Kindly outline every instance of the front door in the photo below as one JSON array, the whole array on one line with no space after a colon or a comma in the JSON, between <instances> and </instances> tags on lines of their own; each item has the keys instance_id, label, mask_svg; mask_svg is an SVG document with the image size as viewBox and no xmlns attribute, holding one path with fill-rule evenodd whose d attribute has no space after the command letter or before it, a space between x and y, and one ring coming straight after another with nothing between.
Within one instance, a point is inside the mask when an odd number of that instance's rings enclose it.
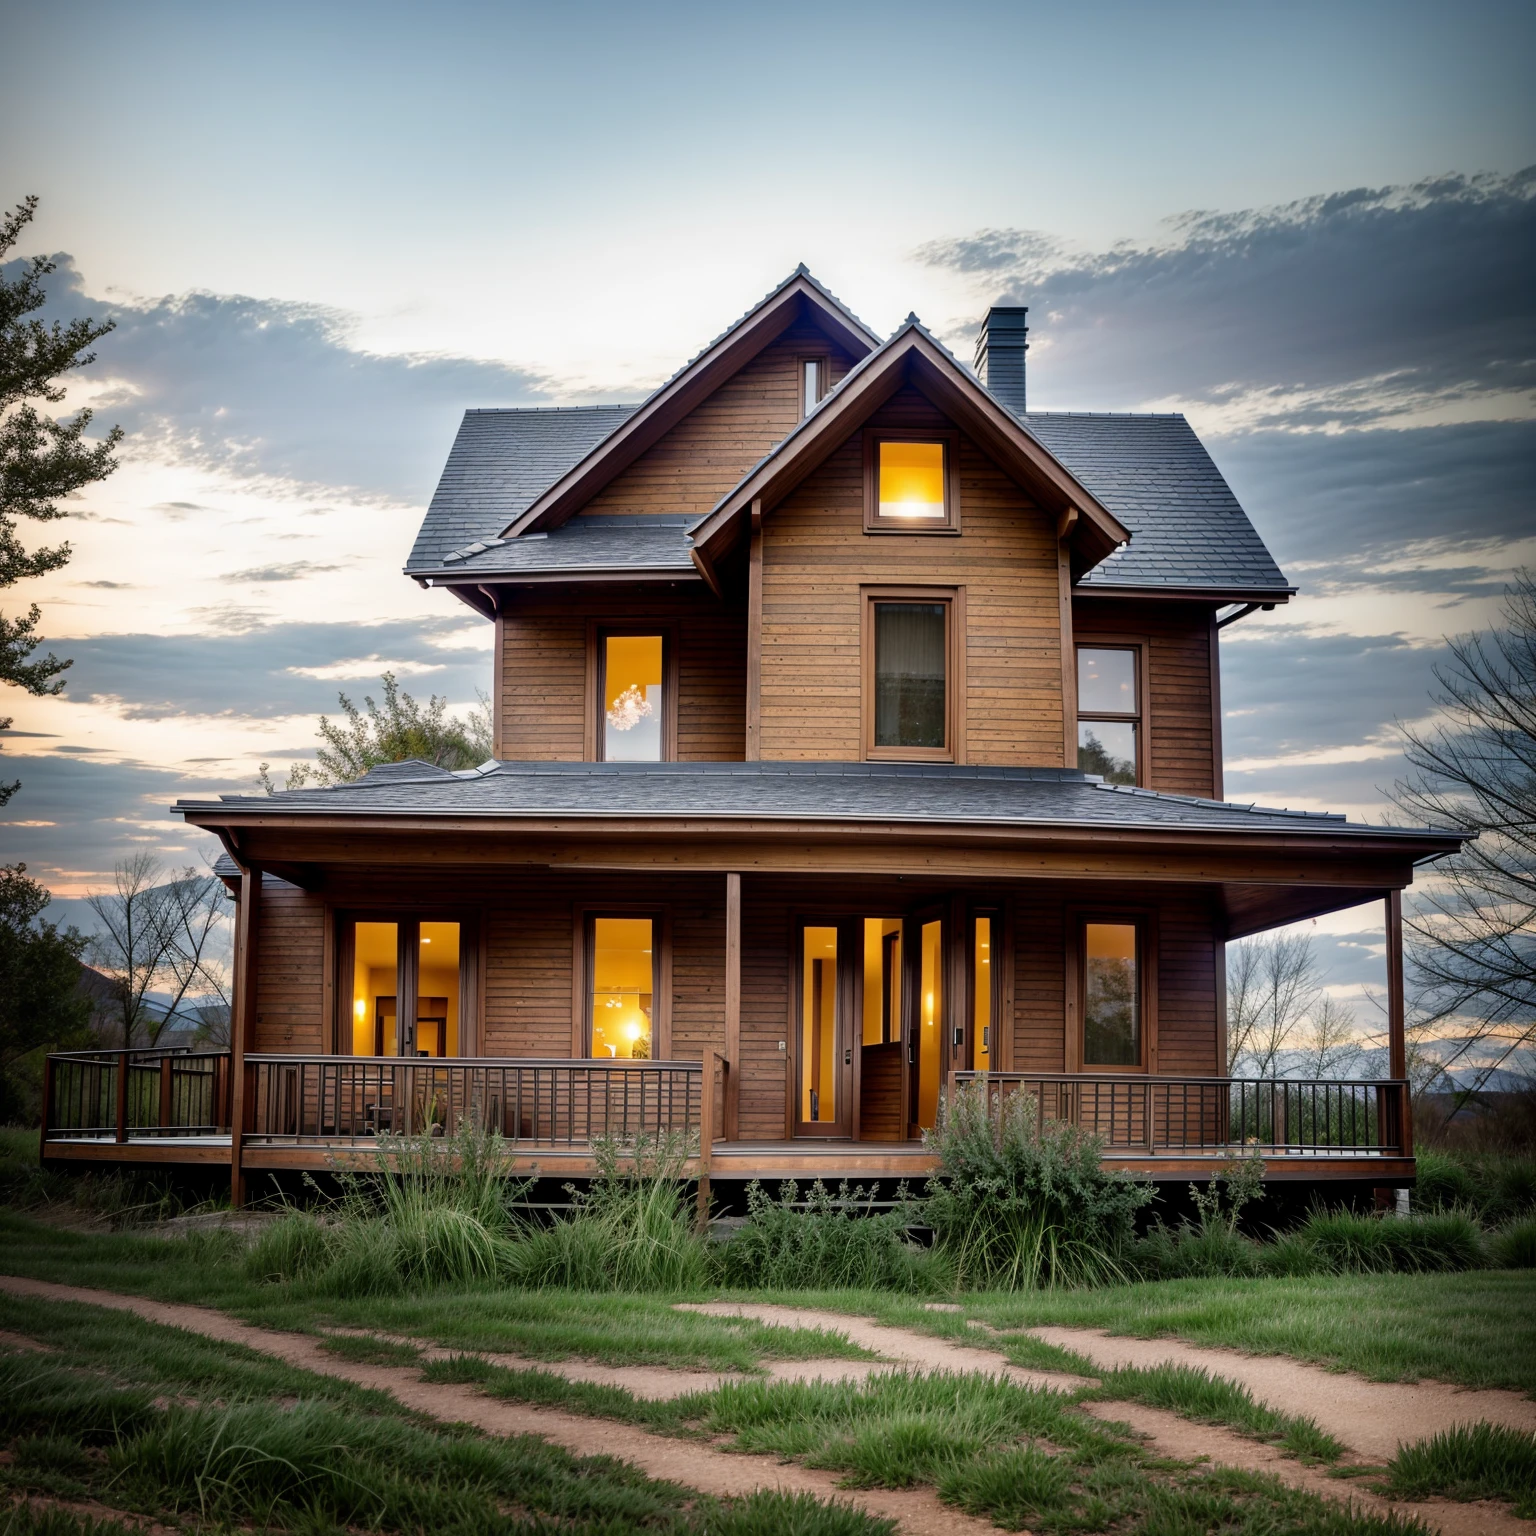
<instances>
[{"instance_id":1,"label":"front door","mask_svg":"<svg viewBox=\"0 0 1536 1536\"><path fill-rule=\"evenodd\" d=\"M793 1123L795 1135L803 1137L847 1137L851 1135L853 1086L853 924L805 922L800 929Z\"/></svg>"}]
</instances>

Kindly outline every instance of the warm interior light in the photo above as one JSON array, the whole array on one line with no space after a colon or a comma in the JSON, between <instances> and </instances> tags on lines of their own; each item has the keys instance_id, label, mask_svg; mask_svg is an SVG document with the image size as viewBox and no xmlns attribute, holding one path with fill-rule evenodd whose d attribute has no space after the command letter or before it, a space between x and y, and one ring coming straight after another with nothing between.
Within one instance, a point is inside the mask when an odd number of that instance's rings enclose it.
<instances>
[{"instance_id":1,"label":"warm interior light","mask_svg":"<svg viewBox=\"0 0 1536 1536\"><path fill-rule=\"evenodd\" d=\"M641 1025L636 1022L630 1022L625 1028L625 1035L631 1042L639 1039L642 1032Z\"/></svg>"},{"instance_id":2,"label":"warm interior light","mask_svg":"<svg viewBox=\"0 0 1536 1536\"><path fill-rule=\"evenodd\" d=\"M420 941L423 944L429 944L432 942L430 938L422 937Z\"/></svg>"},{"instance_id":3,"label":"warm interior light","mask_svg":"<svg viewBox=\"0 0 1536 1536\"><path fill-rule=\"evenodd\" d=\"M357 1019L361 1020L366 1017L367 1007L366 1000L358 997L355 1001L355 1015Z\"/></svg>"},{"instance_id":4,"label":"warm interior light","mask_svg":"<svg viewBox=\"0 0 1536 1536\"><path fill-rule=\"evenodd\" d=\"M879 443L879 516L886 517L940 519L944 518L944 446L942 442L887 441Z\"/></svg>"}]
</instances>

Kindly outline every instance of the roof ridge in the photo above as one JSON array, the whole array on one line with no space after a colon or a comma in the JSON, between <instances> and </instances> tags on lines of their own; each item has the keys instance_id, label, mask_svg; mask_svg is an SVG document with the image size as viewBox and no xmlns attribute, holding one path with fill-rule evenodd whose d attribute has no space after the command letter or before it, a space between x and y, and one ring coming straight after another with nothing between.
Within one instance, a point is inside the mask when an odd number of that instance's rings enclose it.
<instances>
[{"instance_id":1,"label":"roof ridge","mask_svg":"<svg viewBox=\"0 0 1536 1536\"><path fill-rule=\"evenodd\" d=\"M519 406L505 407L466 407L464 415L499 415L577 413L624 410L632 413L639 408L639 404L613 403L611 404Z\"/></svg>"}]
</instances>

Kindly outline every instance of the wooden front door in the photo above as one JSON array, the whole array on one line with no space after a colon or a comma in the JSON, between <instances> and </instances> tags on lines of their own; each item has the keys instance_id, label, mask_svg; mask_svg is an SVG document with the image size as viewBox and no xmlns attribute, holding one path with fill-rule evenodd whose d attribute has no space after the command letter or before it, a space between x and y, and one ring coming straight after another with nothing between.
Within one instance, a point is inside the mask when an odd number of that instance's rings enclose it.
<instances>
[{"instance_id":1,"label":"wooden front door","mask_svg":"<svg viewBox=\"0 0 1536 1536\"><path fill-rule=\"evenodd\" d=\"M853 993L854 925L845 921L805 922L798 927L797 957L793 1130L798 1137L847 1137L851 1135L853 1088Z\"/></svg>"}]
</instances>

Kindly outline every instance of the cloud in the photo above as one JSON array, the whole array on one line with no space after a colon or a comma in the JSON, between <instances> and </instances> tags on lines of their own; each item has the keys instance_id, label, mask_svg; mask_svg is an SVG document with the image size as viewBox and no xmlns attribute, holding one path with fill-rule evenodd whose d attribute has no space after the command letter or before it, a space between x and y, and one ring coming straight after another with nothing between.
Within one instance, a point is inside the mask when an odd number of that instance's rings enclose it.
<instances>
[{"instance_id":1,"label":"cloud","mask_svg":"<svg viewBox=\"0 0 1536 1536\"><path fill-rule=\"evenodd\" d=\"M77 703L107 703L129 719L160 719L190 715L268 719L337 711L337 680L375 681L390 667L403 675L432 673L431 690L457 701L469 700L489 683L490 659L484 651L439 646L437 639L456 640L465 623L455 616L372 625L299 623L269 625L210 635L120 635L58 640L74 658L67 697Z\"/></svg>"},{"instance_id":2,"label":"cloud","mask_svg":"<svg viewBox=\"0 0 1536 1536\"><path fill-rule=\"evenodd\" d=\"M84 315L116 321L116 329L96 345L97 361L83 375L100 423L119 422L129 434L124 451L316 485L343 487L418 503L428 499L461 415L465 407L535 403L549 399L547 379L515 364L431 355L379 355L351 347L352 317L324 306L197 291L134 303L93 297L69 254L60 254L48 288L47 319ZM207 510L193 503L169 503L158 509L175 518Z\"/></svg>"},{"instance_id":3,"label":"cloud","mask_svg":"<svg viewBox=\"0 0 1536 1536\"><path fill-rule=\"evenodd\" d=\"M338 564L327 564L305 561L295 561L290 563L255 567L226 574L219 579L223 581L238 584L257 584L285 582L299 580L309 575L333 572L345 568Z\"/></svg>"},{"instance_id":4,"label":"cloud","mask_svg":"<svg viewBox=\"0 0 1536 1536\"><path fill-rule=\"evenodd\" d=\"M1172 401L1201 402L1245 429L1270 424L1296 429L1378 424L1430 408L1446 415L1507 417L1521 409L1510 402L1536 385L1536 212L1536 168L1508 176L1444 176L1405 186L1332 193L1266 209L1191 213L1169 222L1166 239L1080 253L1039 232L1002 229L934 242L918 251L919 260L969 276L991 301L1032 306L1031 398L1043 408L1125 409Z\"/></svg>"}]
</instances>

